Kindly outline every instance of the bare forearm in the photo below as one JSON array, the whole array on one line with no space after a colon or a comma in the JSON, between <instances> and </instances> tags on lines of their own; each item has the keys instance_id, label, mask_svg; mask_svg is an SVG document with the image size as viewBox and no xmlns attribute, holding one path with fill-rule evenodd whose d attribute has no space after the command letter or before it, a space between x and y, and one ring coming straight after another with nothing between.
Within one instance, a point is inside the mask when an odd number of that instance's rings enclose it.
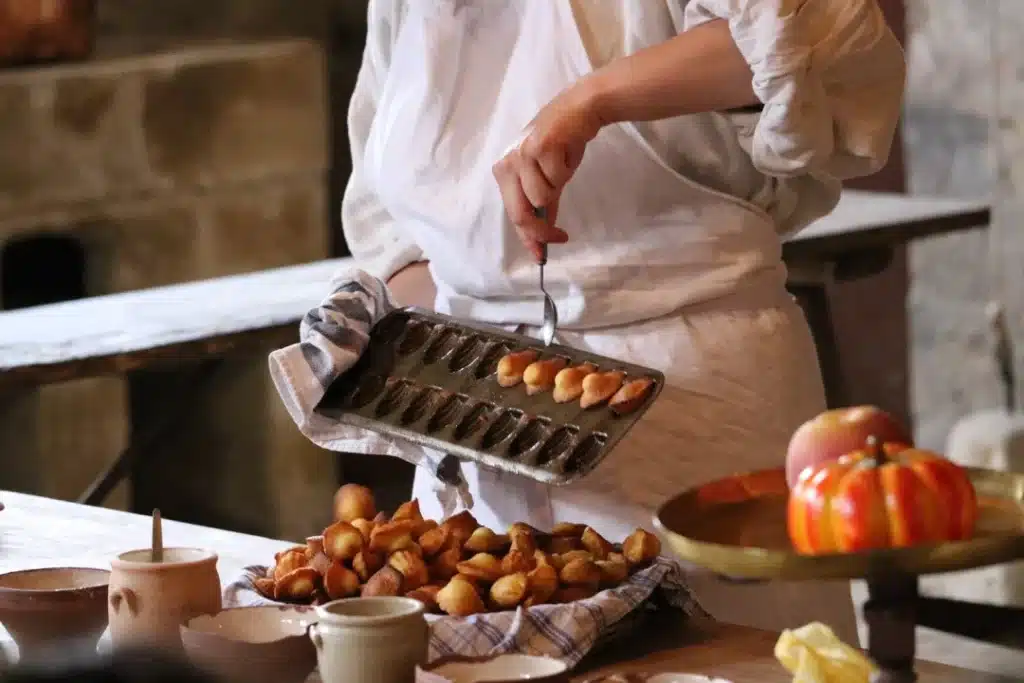
<instances>
[{"instance_id":1,"label":"bare forearm","mask_svg":"<svg viewBox=\"0 0 1024 683\"><path fill-rule=\"evenodd\" d=\"M426 262L417 262L407 266L391 277L387 283L393 297L400 306L416 306L430 310L434 307L436 295L436 286L433 280Z\"/></svg>"},{"instance_id":2,"label":"bare forearm","mask_svg":"<svg viewBox=\"0 0 1024 683\"><path fill-rule=\"evenodd\" d=\"M628 121L650 121L703 112L720 111L753 105L758 102L751 85L752 73L731 36L727 22L718 19L687 31L669 40L612 62L590 75L580 84L587 92L599 117L606 124Z\"/></svg>"}]
</instances>

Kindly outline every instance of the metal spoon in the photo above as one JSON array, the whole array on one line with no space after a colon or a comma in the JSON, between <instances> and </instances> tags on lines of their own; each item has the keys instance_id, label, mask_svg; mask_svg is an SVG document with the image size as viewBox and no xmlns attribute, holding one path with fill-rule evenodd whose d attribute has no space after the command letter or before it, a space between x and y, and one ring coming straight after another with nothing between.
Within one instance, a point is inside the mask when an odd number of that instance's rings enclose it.
<instances>
[{"instance_id":1,"label":"metal spoon","mask_svg":"<svg viewBox=\"0 0 1024 683\"><path fill-rule=\"evenodd\" d=\"M544 297L543 323L541 331L542 340L546 346L550 346L554 341L558 320L557 308L553 299L545 288L544 271L548 256L548 246L545 242L541 247L541 256L538 262L539 268L539 277L540 289ZM546 209L542 207L538 207L533 210L537 218L545 219L547 214Z\"/></svg>"}]
</instances>

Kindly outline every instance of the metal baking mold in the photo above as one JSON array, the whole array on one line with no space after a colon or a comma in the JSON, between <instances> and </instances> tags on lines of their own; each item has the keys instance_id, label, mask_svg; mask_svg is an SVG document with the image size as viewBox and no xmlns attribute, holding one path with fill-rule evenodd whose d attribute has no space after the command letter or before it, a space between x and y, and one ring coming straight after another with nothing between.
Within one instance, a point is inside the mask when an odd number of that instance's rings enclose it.
<instances>
[{"instance_id":1,"label":"metal baking mold","mask_svg":"<svg viewBox=\"0 0 1024 683\"><path fill-rule=\"evenodd\" d=\"M552 485L567 485L589 474L615 447L659 396L665 380L662 372L561 345L546 347L535 338L414 308L392 311L372 330L368 347L356 365L332 384L315 410L326 418L450 454L491 469L509 472ZM557 404L549 391L529 396L523 384L505 389L496 382L496 368L504 354L527 349L537 351L540 359L563 357L572 366L588 362L602 371L623 371L627 380L645 377L654 381L643 403L629 414L617 415L605 404L582 410L578 401Z\"/></svg>"}]
</instances>

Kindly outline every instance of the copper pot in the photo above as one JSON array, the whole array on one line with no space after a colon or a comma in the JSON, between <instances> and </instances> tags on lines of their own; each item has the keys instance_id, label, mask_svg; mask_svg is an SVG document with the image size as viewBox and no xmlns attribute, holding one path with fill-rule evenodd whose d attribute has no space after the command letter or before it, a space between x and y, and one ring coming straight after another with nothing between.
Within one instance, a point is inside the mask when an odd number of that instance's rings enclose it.
<instances>
[{"instance_id":1,"label":"copper pot","mask_svg":"<svg viewBox=\"0 0 1024 683\"><path fill-rule=\"evenodd\" d=\"M96 0L0 0L0 65L7 65L84 59L92 52Z\"/></svg>"}]
</instances>

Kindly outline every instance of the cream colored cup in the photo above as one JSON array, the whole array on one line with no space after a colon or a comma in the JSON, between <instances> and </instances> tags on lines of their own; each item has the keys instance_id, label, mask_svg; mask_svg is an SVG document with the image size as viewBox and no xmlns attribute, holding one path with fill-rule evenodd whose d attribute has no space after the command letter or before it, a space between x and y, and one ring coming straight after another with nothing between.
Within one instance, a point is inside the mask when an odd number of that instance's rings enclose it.
<instances>
[{"instance_id":1,"label":"cream colored cup","mask_svg":"<svg viewBox=\"0 0 1024 683\"><path fill-rule=\"evenodd\" d=\"M318 622L310 627L309 633L316 649L322 683L413 683L416 667L426 662L429 634L422 603L413 599L397 597L370 597L339 600L317 607Z\"/></svg>"}]
</instances>

